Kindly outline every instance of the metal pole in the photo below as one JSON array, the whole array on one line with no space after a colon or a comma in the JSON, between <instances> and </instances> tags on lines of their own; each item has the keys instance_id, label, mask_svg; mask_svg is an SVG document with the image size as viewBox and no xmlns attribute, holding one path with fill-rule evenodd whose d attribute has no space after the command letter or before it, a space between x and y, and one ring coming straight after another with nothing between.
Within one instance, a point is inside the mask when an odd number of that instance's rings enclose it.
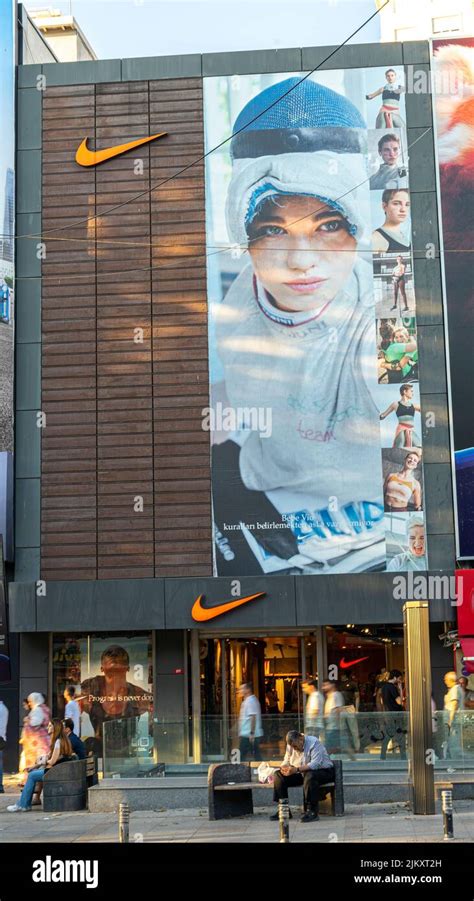
<instances>
[{"instance_id":1,"label":"metal pole","mask_svg":"<svg viewBox=\"0 0 474 901\"><path fill-rule=\"evenodd\" d=\"M129 825L130 811L129 804L124 802L119 802L119 843L129 843Z\"/></svg>"},{"instance_id":2,"label":"metal pole","mask_svg":"<svg viewBox=\"0 0 474 901\"><path fill-rule=\"evenodd\" d=\"M288 799L279 799L279 815L280 843L289 843L289 803Z\"/></svg>"},{"instance_id":3,"label":"metal pole","mask_svg":"<svg viewBox=\"0 0 474 901\"><path fill-rule=\"evenodd\" d=\"M453 815L452 790L444 790L441 792L442 802L443 820L444 836L444 840L448 840L454 838Z\"/></svg>"},{"instance_id":4,"label":"metal pole","mask_svg":"<svg viewBox=\"0 0 474 901\"><path fill-rule=\"evenodd\" d=\"M191 630L191 674L192 696L193 745L193 753L194 763L201 763L201 696L200 671L199 634L197 630Z\"/></svg>"}]
</instances>

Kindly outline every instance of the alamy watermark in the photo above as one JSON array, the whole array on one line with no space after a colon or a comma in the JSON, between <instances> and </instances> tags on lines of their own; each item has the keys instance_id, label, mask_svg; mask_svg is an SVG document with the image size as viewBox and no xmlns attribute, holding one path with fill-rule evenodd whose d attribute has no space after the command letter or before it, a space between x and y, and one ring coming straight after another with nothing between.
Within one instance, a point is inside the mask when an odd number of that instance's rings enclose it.
<instances>
[{"instance_id":1,"label":"alamy watermark","mask_svg":"<svg viewBox=\"0 0 474 901\"><path fill-rule=\"evenodd\" d=\"M202 408L202 429L206 431L217 431L232 432L246 430L258 432L261 438L269 438L272 433L272 407L236 407L224 406L221 402L217 402L213 407Z\"/></svg>"},{"instance_id":2,"label":"alamy watermark","mask_svg":"<svg viewBox=\"0 0 474 901\"><path fill-rule=\"evenodd\" d=\"M412 65L407 65L406 70L407 77L405 88L406 94L425 94L448 95L463 96L465 88L464 81L464 74L461 68L454 67L443 67L428 69L419 69Z\"/></svg>"},{"instance_id":3,"label":"alamy watermark","mask_svg":"<svg viewBox=\"0 0 474 901\"><path fill-rule=\"evenodd\" d=\"M393 577L393 600L407 601L412 600L449 600L454 607L460 607L463 603L463 591L462 578L445 575L430 575L410 571Z\"/></svg>"}]
</instances>

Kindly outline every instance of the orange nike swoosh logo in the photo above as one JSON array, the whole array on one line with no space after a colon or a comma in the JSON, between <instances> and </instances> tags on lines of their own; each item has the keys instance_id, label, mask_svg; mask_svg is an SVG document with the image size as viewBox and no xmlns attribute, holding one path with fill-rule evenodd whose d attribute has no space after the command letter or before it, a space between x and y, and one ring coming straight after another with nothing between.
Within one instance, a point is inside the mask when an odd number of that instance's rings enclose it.
<instances>
[{"instance_id":1,"label":"orange nike swoosh logo","mask_svg":"<svg viewBox=\"0 0 474 901\"><path fill-rule=\"evenodd\" d=\"M164 132L123 144L117 145L103 150L93 151L87 148L88 137L84 139L77 150L75 159L78 164L84 167L95 166L130 150L141 146L168 134Z\"/></svg>"},{"instance_id":2,"label":"orange nike swoosh logo","mask_svg":"<svg viewBox=\"0 0 474 901\"><path fill-rule=\"evenodd\" d=\"M351 667L365 660L370 659L368 658L370 657L367 656L346 662L344 657L340 659L339 667L342 669L346 669Z\"/></svg>"},{"instance_id":3,"label":"orange nike swoosh logo","mask_svg":"<svg viewBox=\"0 0 474 901\"><path fill-rule=\"evenodd\" d=\"M199 595L192 608L191 614L193 619L198 622L205 622L236 608L253 600L264 596L267 592L261 592L251 595L210 608L204 608L201 603L204 595Z\"/></svg>"}]
</instances>

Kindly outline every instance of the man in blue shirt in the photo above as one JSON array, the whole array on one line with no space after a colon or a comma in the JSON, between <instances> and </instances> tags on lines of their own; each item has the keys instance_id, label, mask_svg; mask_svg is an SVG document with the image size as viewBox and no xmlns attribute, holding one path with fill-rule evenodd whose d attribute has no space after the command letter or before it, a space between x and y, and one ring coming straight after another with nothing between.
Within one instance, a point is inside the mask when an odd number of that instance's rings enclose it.
<instances>
[{"instance_id":1,"label":"man in blue shirt","mask_svg":"<svg viewBox=\"0 0 474 901\"><path fill-rule=\"evenodd\" d=\"M319 819L319 785L334 781L334 767L325 747L318 738L293 730L288 732L286 738L287 746L285 755L281 768L274 773L274 801L288 798L288 786L294 786L303 785L305 810L300 822L310 822ZM278 821L278 812L269 818Z\"/></svg>"},{"instance_id":2,"label":"man in blue shirt","mask_svg":"<svg viewBox=\"0 0 474 901\"><path fill-rule=\"evenodd\" d=\"M86 749L84 744L74 732L74 721L70 718L68 718L63 721L65 732L70 741L73 753L77 755L78 759L86 759Z\"/></svg>"}]
</instances>

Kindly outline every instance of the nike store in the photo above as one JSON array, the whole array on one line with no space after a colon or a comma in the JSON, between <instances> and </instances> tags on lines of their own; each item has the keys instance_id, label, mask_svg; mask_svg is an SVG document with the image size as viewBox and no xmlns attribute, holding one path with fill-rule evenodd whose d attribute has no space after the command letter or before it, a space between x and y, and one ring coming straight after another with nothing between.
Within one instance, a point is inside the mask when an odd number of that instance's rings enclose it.
<instances>
[{"instance_id":1,"label":"nike store","mask_svg":"<svg viewBox=\"0 0 474 901\"><path fill-rule=\"evenodd\" d=\"M376 713L377 676L393 668L404 670L403 605L412 599L429 601L432 684L438 707L442 702L442 674L453 667L452 651L438 641L456 617L448 590L455 568L455 537L431 95L410 91L409 65L429 73L428 42L344 46L327 60L332 48L307 48L22 66L18 67L17 192L15 577L9 588L9 624L20 640L19 702L32 691L43 691L54 715L63 716L67 688L80 706L80 731L103 764L104 774L147 772L159 762L176 766L228 758L238 739L239 684L251 681L267 720L268 753L279 753L284 728L304 727L304 679L337 679L362 714ZM41 255L30 235L43 235Z\"/></svg>"}]
</instances>

